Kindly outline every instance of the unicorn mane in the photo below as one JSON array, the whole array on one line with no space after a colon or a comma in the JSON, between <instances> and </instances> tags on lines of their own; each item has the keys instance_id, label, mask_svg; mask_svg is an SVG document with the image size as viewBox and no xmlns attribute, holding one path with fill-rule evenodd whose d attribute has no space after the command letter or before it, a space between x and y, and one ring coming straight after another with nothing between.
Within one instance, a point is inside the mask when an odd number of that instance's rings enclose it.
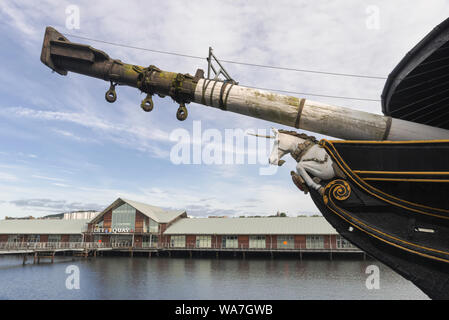
<instances>
[{"instance_id":1,"label":"unicorn mane","mask_svg":"<svg viewBox=\"0 0 449 320\"><path fill-rule=\"evenodd\" d=\"M287 134L293 136L306 140L310 140L315 143L316 143L320 142L313 136L310 136L304 133L299 133L295 131L294 131L279 129L279 133Z\"/></svg>"}]
</instances>

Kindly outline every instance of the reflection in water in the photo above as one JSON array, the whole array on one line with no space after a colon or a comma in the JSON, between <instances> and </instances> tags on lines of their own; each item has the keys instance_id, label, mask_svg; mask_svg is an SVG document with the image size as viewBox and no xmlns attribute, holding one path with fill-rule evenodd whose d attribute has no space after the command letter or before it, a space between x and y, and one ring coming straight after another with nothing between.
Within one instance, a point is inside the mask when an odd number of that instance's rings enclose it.
<instances>
[{"instance_id":1,"label":"reflection in water","mask_svg":"<svg viewBox=\"0 0 449 320\"><path fill-rule=\"evenodd\" d=\"M324 260L272 259L210 258L190 258L142 257L99 257L86 260L67 257L57 257L54 264L27 265L23 267L21 258L13 256L0 256L0 299L289 299L428 299L425 295L412 284L395 273L390 269L376 261L344 260ZM368 290L364 284L368 276L365 271L369 264L376 264L380 269L380 290ZM80 268L80 290L68 290L65 286L67 275L65 271L66 267L73 264Z\"/></svg>"}]
</instances>

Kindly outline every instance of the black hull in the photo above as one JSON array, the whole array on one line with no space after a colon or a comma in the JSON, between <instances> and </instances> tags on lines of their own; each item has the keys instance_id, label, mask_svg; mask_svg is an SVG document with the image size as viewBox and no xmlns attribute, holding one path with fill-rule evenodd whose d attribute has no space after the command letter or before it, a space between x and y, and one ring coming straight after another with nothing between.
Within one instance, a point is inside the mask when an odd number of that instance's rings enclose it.
<instances>
[{"instance_id":1,"label":"black hull","mask_svg":"<svg viewBox=\"0 0 449 320\"><path fill-rule=\"evenodd\" d=\"M377 259L411 281L432 299L449 299L449 141L419 142L392 142L328 141L324 140L319 143L324 147L340 170L340 176L331 181L323 181L324 195L311 191L312 199L329 223L344 237L371 256Z\"/></svg>"}]
</instances>

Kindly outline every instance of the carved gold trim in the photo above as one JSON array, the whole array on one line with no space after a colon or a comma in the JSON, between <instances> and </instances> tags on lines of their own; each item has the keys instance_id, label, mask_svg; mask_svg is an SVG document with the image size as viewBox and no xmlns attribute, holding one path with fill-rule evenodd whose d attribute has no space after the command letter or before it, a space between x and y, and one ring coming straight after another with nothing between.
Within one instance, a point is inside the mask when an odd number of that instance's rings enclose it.
<instances>
[{"instance_id":1,"label":"carved gold trim","mask_svg":"<svg viewBox=\"0 0 449 320\"><path fill-rule=\"evenodd\" d=\"M334 203L330 197L325 203L327 208L332 212L351 225L361 231L379 240L389 244L400 249L428 258L444 262L449 264L449 260L413 250L392 242L368 231L361 227L362 226L373 231L378 233L390 239L418 248L425 250L442 254L449 255L449 252L444 251L426 247L415 244L395 237L385 233L367 225L359 220L355 218L348 213L344 213L343 210ZM358 224L355 223L346 218L345 215L349 216L352 219L358 223ZM332 204L336 210L335 210L328 204Z\"/></svg>"},{"instance_id":2,"label":"carved gold trim","mask_svg":"<svg viewBox=\"0 0 449 320\"><path fill-rule=\"evenodd\" d=\"M352 143L356 144L358 143L377 144L407 144L428 143L449 143L449 140L445 139L447 140L441 139L443 140L417 140L397 141L378 141L358 140L326 140L330 143Z\"/></svg>"},{"instance_id":3,"label":"carved gold trim","mask_svg":"<svg viewBox=\"0 0 449 320\"><path fill-rule=\"evenodd\" d=\"M449 172L436 172L428 171L430 172L420 171L375 171L357 170L353 170L354 173L361 174L375 174L396 175L402 175L400 174L409 175L449 175Z\"/></svg>"},{"instance_id":4,"label":"carved gold trim","mask_svg":"<svg viewBox=\"0 0 449 320\"><path fill-rule=\"evenodd\" d=\"M417 248L447 255L449 255L449 252L439 250L418 245L414 243L406 241L396 237L390 235L386 233L367 225L351 215L335 204L331 197L327 197L327 194L335 195L330 189L338 183L331 183L339 180L334 180L326 186L325 191L325 195L323 195L323 201L326 197L325 203L326 207L332 212L347 222L354 227L363 232L373 237L398 248L405 250L409 252L423 256L429 258L449 263L449 260L442 258L437 257L407 248L400 245L387 240L369 231L363 228L369 229L382 235L389 239L397 241ZM349 216L349 218L356 222L355 224L344 216Z\"/></svg>"},{"instance_id":5,"label":"carved gold trim","mask_svg":"<svg viewBox=\"0 0 449 320\"><path fill-rule=\"evenodd\" d=\"M445 183L449 182L449 179L423 179L405 178L362 178L362 180L367 181L390 181L409 182L428 182Z\"/></svg>"},{"instance_id":6,"label":"carved gold trim","mask_svg":"<svg viewBox=\"0 0 449 320\"><path fill-rule=\"evenodd\" d=\"M439 208L435 208L411 202L395 197L375 188L367 183L352 170L346 163L341 156L332 143L334 141L328 141L324 139L319 142L320 146L321 145L329 152L332 157L333 153L337 157L336 161L339 167L348 175L350 179L362 189L373 196L395 206L408 210L423 214L440 218L445 219L449 219L449 217L441 215L428 212L422 211L418 209L408 207L387 199L370 191L368 188L370 188L378 192L383 195L387 196L395 200L404 202L404 203L415 206L420 208L433 210L442 212L449 213L449 210ZM359 179L361 183L351 176L351 174ZM333 150L332 151L326 143L327 141ZM365 143L370 141L359 141L359 143ZM438 142L449 142L449 140L442 141L438 140ZM346 142L348 141L335 141L337 143ZM366 184L366 186L362 185L362 183ZM345 168L347 166L348 170Z\"/></svg>"},{"instance_id":7,"label":"carved gold trim","mask_svg":"<svg viewBox=\"0 0 449 320\"><path fill-rule=\"evenodd\" d=\"M338 180L334 180L327 184L325 188L325 193L327 189L331 189L328 191L333 193L332 194L337 200L342 201L348 199L351 193L351 188L349 184L345 181L340 179L336 179Z\"/></svg>"}]
</instances>

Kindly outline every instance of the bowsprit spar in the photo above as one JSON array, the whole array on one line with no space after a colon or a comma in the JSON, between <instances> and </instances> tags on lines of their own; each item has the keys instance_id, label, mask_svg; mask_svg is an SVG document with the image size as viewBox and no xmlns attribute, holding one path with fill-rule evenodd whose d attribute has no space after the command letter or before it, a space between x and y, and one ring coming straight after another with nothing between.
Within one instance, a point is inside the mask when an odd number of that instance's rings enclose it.
<instances>
[{"instance_id":1,"label":"bowsprit spar","mask_svg":"<svg viewBox=\"0 0 449 320\"><path fill-rule=\"evenodd\" d=\"M282 165L281 157L290 152L297 162L296 172L292 171L293 182L303 191L308 192L323 215L336 230L349 241L411 281L432 298L449 298L449 190L449 110L447 106L449 86L449 18L437 27L410 51L389 76L382 96L383 116L237 85L236 81L205 78L203 71L199 69L192 75L164 71L153 65L143 67L112 59L104 52L87 45L72 42L52 27L46 28L40 60L58 74L65 75L70 71L101 79L111 83L105 97L108 102L116 101L115 85L125 85L137 88L146 94L140 105L145 112L154 108L152 96L156 94L162 97L170 96L179 106L175 117L184 121L188 113L186 105L191 102L322 134L344 140L317 140L294 131L275 130L276 146L285 144L283 151L274 150L270 159L271 164Z\"/></svg>"}]
</instances>

